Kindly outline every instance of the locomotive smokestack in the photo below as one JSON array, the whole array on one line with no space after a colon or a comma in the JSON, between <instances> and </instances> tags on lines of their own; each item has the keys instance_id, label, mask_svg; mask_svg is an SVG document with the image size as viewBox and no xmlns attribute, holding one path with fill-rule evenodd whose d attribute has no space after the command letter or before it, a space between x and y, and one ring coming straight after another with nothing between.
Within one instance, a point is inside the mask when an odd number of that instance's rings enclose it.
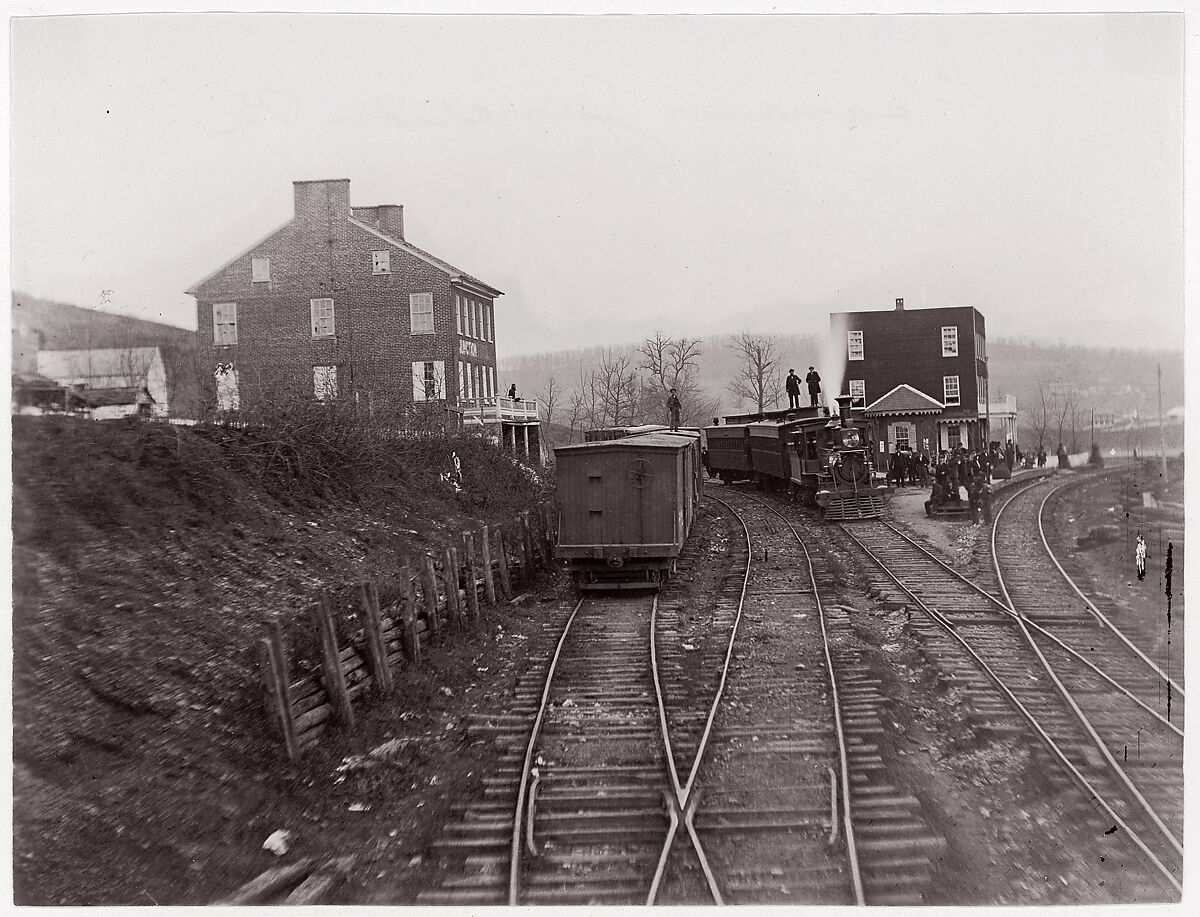
<instances>
[{"instance_id":1,"label":"locomotive smokestack","mask_svg":"<svg viewBox=\"0 0 1200 917\"><path fill-rule=\"evenodd\" d=\"M845 427L851 425L851 404L853 400L853 396L849 395L842 395L835 398L838 404L840 420Z\"/></svg>"}]
</instances>

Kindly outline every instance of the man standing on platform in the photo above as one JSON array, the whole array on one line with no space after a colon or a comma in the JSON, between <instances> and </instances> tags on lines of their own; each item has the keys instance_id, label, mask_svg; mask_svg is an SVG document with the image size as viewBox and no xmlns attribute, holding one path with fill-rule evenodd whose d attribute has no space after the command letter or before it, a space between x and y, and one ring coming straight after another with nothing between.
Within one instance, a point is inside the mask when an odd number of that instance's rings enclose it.
<instances>
[{"instance_id":1,"label":"man standing on platform","mask_svg":"<svg viewBox=\"0 0 1200 917\"><path fill-rule=\"evenodd\" d=\"M789 410L798 409L800 406L800 379L796 374L794 369L790 369L789 374L786 379L786 389L789 399Z\"/></svg>"},{"instance_id":2,"label":"man standing on platform","mask_svg":"<svg viewBox=\"0 0 1200 917\"><path fill-rule=\"evenodd\" d=\"M805 378L808 388L812 407L817 407L819 402L819 395L821 391L821 379L814 366L810 366L809 371Z\"/></svg>"},{"instance_id":3,"label":"man standing on platform","mask_svg":"<svg viewBox=\"0 0 1200 917\"><path fill-rule=\"evenodd\" d=\"M670 414L670 427L672 431L676 431L679 427L681 408L681 403L675 388L671 388L667 404Z\"/></svg>"}]
</instances>

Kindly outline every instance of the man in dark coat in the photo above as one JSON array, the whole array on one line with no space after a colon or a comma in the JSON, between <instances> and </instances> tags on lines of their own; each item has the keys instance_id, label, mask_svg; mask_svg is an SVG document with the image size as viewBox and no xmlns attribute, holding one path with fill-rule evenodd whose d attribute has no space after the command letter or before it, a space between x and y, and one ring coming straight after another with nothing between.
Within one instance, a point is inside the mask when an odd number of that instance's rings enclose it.
<instances>
[{"instance_id":1,"label":"man in dark coat","mask_svg":"<svg viewBox=\"0 0 1200 917\"><path fill-rule=\"evenodd\" d=\"M1057 469L1069 469L1070 467L1069 457L1064 445L1060 443L1056 451L1057 463L1058 461Z\"/></svg>"},{"instance_id":2,"label":"man in dark coat","mask_svg":"<svg viewBox=\"0 0 1200 917\"><path fill-rule=\"evenodd\" d=\"M800 379L794 369L790 369L789 374L786 379L786 389L789 399L789 410L800 408Z\"/></svg>"},{"instance_id":3,"label":"man in dark coat","mask_svg":"<svg viewBox=\"0 0 1200 917\"><path fill-rule=\"evenodd\" d=\"M667 402L667 406L670 412L670 427L672 431L676 431L679 427L681 408L681 403L675 388L671 388Z\"/></svg>"},{"instance_id":4,"label":"man in dark coat","mask_svg":"<svg viewBox=\"0 0 1200 917\"><path fill-rule=\"evenodd\" d=\"M808 388L812 407L818 406L821 389L821 379L814 366L810 366L809 371L805 378Z\"/></svg>"}]
</instances>

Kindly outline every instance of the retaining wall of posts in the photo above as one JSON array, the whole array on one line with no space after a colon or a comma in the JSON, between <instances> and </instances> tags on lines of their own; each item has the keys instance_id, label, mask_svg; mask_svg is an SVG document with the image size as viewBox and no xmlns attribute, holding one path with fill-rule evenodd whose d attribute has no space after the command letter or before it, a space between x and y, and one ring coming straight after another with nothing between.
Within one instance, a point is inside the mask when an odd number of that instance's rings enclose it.
<instances>
[{"instance_id":1,"label":"retaining wall of posts","mask_svg":"<svg viewBox=\"0 0 1200 917\"><path fill-rule=\"evenodd\" d=\"M514 522L466 532L445 547L414 559L398 558L396 577L400 584L394 598L382 604L378 584L370 580L352 586L361 629L340 643L333 602L328 594L315 596L309 612L321 658L319 672L293 680L282 625L274 614L264 622L264 634L256 643L266 709L285 754L293 761L320 741L332 725L354 730L353 706L376 692L386 694L393 690L394 672L404 666L420 666L422 649L429 641L451 639L476 628L485 610L531 581L538 570L551 567L554 550L551 504L545 504L533 512L523 511Z\"/></svg>"}]
</instances>

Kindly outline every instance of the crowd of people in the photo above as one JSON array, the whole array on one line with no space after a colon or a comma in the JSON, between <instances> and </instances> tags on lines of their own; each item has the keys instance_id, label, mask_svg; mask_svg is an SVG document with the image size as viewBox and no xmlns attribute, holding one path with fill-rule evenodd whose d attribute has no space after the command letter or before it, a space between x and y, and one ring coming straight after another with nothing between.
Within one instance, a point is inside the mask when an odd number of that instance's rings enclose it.
<instances>
[{"instance_id":1,"label":"crowd of people","mask_svg":"<svg viewBox=\"0 0 1200 917\"><path fill-rule=\"evenodd\" d=\"M977 507L982 494L983 486L988 481L988 466L979 453L969 452L963 447L937 453L934 457L924 450L917 452L902 446L890 458L887 471L889 484L902 488L909 486L929 487L932 478L932 490L930 498L925 505L928 514L947 503L960 503L965 488L970 508Z\"/></svg>"}]
</instances>

